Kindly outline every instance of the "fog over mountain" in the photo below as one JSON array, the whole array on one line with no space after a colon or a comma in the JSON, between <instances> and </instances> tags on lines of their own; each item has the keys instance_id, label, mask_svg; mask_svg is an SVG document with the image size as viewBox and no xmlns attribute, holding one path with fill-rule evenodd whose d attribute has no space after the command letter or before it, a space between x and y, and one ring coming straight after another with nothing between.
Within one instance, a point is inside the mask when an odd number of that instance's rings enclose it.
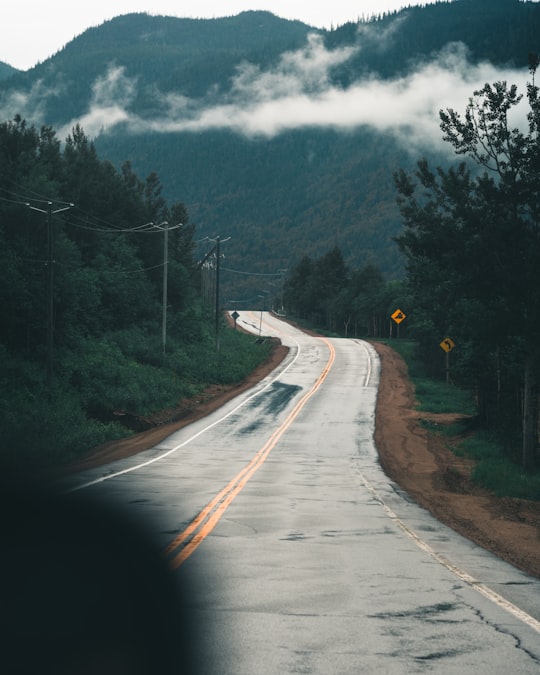
<instances>
[{"instance_id":1,"label":"fog over mountain","mask_svg":"<svg viewBox=\"0 0 540 675\"><path fill-rule=\"evenodd\" d=\"M162 91L158 86L141 82L138 75L129 76L125 66L111 61L107 68L88 84L91 96L87 109L58 128L59 137L67 136L75 124L80 124L91 138L113 133L119 125L124 132L136 134L199 132L211 130L228 130L247 137L273 137L283 132L307 128L332 129L348 133L365 126L401 139L407 148L441 143L438 116L439 109L450 107L462 109L472 93L486 82L505 80L513 82L524 88L529 73L522 68L499 67L487 61L471 63L467 46L460 42L448 43L438 52L420 59L416 67L405 75L385 79L373 73L362 73L345 88L333 80L332 74L338 66L344 66L366 49L384 52L408 17L404 15L387 27L359 24L355 44L329 49L322 34L310 31L302 48L281 53L276 63L266 67L248 60L239 62L232 77L207 91L203 97L195 98L184 95L181 88ZM49 88L41 77L29 89L9 91L1 100L1 118L9 119L17 112L36 125L47 123L46 107L48 99L62 97L62 86L58 83ZM154 111L140 113L138 103L142 95L153 98Z\"/></svg>"},{"instance_id":2,"label":"fog over mountain","mask_svg":"<svg viewBox=\"0 0 540 675\"><path fill-rule=\"evenodd\" d=\"M75 124L81 124L90 137L113 133L118 125L131 134L202 132L212 130L228 130L248 138L273 137L283 132L301 129L331 129L348 133L364 126L391 135L416 152L434 144L442 146L437 111L448 107L462 109L473 91L482 87L484 83L502 80L514 82L524 91L528 73L521 69L499 68L487 62L476 64L470 63L466 46L461 43L452 43L408 75L388 80L370 76L357 80L345 89L333 84L330 77L332 67L343 64L360 48L326 49L321 36L310 33L305 47L299 51L283 53L275 69L263 70L257 64L243 62L226 90L198 99L187 98L179 91L160 92L157 88L152 93L157 110L152 116L139 115L134 104L139 96L137 78L127 76L125 67L113 65L91 84L92 97L87 111L59 128L60 137L67 135ZM45 97L58 95L57 91L46 92L38 85L25 97L18 92L8 106L11 110L25 99L26 118L38 123L43 121L40 107Z\"/></svg>"},{"instance_id":3,"label":"fog over mountain","mask_svg":"<svg viewBox=\"0 0 540 675\"><path fill-rule=\"evenodd\" d=\"M426 154L440 160L453 158L441 138L438 111L449 107L463 112L472 93L488 82L503 80L517 84L523 93L528 79L527 52L538 49L537 40L527 35L540 20L537 4L512 0L459 0L394 13L376 20L345 25L333 31L316 31L298 22L283 21L265 12L249 12L229 19L197 21L133 15L114 20L85 33L40 67L0 82L0 117L7 120L19 114L33 125L52 124L63 140L77 123L95 143L99 153L118 165L128 159L142 176L157 170L168 198L184 201L202 235L231 234L230 265L264 273L291 266L302 254L319 255L335 244L342 247L351 265L374 263L390 276L400 273L400 263L392 239L400 230L391 171ZM501 41L507 15L513 17L512 40ZM525 116L515 119L516 125L526 124ZM243 289L246 281L229 282Z\"/></svg>"}]
</instances>

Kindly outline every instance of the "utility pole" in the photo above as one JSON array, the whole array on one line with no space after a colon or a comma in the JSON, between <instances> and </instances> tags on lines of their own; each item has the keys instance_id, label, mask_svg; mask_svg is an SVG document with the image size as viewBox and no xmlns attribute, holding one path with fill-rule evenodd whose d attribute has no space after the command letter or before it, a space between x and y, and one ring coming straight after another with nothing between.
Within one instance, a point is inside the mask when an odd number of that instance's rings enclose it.
<instances>
[{"instance_id":1,"label":"utility pole","mask_svg":"<svg viewBox=\"0 0 540 675\"><path fill-rule=\"evenodd\" d=\"M169 230L168 228L164 230L164 253L163 276L163 286L162 309L162 350L163 356L165 356L166 350L166 334L168 291L168 234Z\"/></svg>"},{"instance_id":2,"label":"utility pole","mask_svg":"<svg viewBox=\"0 0 540 675\"><path fill-rule=\"evenodd\" d=\"M285 267L284 269L279 269L281 285L281 302L280 313L285 316L284 305L284 276L287 271L288 271Z\"/></svg>"},{"instance_id":3,"label":"utility pole","mask_svg":"<svg viewBox=\"0 0 540 675\"><path fill-rule=\"evenodd\" d=\"M216 351L220 351L219 319L220 291L220 237L218 234L216 241L216 277L215 304L215 323L216 345Z\"/></svg>"},{"instance_id":4,"label":"utility pole","mask_svg":"<svg viewBox=\"0 0 540 675\"><path fill-rule=\"evenodd\" d=\"M164 221L158 224L151 221L140 226L135 227L131 230L141 233L152 233L156 231L162 231L164 235L163 264L163 277L162 300L162 354L165 355L166 349L167 320L168 288L168 231L184 227L182 223L168 227L168 222Z\"/></svg>"},{"instance_id":5,"label":"utility pole","mask_svg":"<svg viewBox=\"0 0 540 675\"><path fill-rule=\"evenodd\" d=\"M164 226L168 226L168 221L163 221L165 222L153 226L164 232L164 245L163 278L162 303L162 352L165 356L166 348L167 320L168 287L168 234L170 230L177 229L183 227L182 223L169 227L162 227Z\"/></svg>"},{"instance_id":6,"label":"utility pole","mask_svg":"<svg viewBox=\"0 0 540 675\"><path fill-rule=\"evenodd\" d=\"M216 351L220 352L220 336L219 332L220 320L220 256L221 258L220 247L221 243L229 241L230 237L222 241L219 235L218 235L215 240L209 240L215 242L216 260L216 272L215 295L215 324L216 346Z\"/></svg>"},{"instance_id":7,"label":"utility pole","mask_svg":"<svg viewBox=\"0 0 540 675\"><path fill-rule=\"evenodd\" d=\"M54 267L52 219L52 215L69 209L75 206L71 203L64 207L52 211L53 202L48 200L46 209L37 208L28 203L25 205L31 209L46 214L47 230L47 295L48 299L47 303L48 307L47 314L47 366L46 373L48 390L50 391L52 386L53 368L54 334Z\"/></svg>"}]
</instances>

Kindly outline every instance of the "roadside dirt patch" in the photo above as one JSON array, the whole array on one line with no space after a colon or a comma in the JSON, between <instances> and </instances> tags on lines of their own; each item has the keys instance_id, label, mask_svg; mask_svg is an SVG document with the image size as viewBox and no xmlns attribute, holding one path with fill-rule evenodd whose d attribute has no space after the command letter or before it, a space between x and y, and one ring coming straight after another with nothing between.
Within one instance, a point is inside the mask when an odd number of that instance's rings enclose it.
<instances>
[{"instance_id":1,"label":"roadside dirt patch","mask_svg":"<svg viewBox=\"0 0 540 675\"><path fill-rule=\"evenodd\" d=\"M415 410L414 389L408 377L406 365L402 358L387 345L372 343L381 360L381 378L376 410L375 442L378 450L381 464L386 473L418 503L429 511L439 520L471 540L531 575L540 578L540 502L497 497L473 484L469 478L474 462L456 456L448 447L448 441L445 437L429 433L420 423L424 419L443 425L452 423L459 418L454 415L435 415Z\"/></svg>"},{"instance_id":2,"label":"roadside dirt patch","mask_svg":"<svg viewBox=\"0 0 540 675\"><path fill-rule=\"evenodd\" d=\"M376 410L375 440L381 464L387 475L439 520L471 540L531 575L540 578L540 502L496 497L472 484L469 478L473 463L456 456L447 448L447 439L429 433L421 424L422 418L442 425L452 423L457 419L457 415L437 415L422 413L415 409L414 389L408 377L406 365L402 358L387 345L372 343L381 360L381 378ZM68 470L75 471L98 466L151 448L176 430L210 413L269 374L284 359L288 349L276 343L268 360L240 384L229 387L213 387L194 399L180 402L178 407L166 412L165 418L173 416L176 420L116 442L112 442L95 449Z\"/></svg>"},{"instance_id":3,"label":"roadside dirt patch","mask_svg":"<svg viewBox=\"0 0 540 675\"><path fill-rule=\"evenodd\" d=\"M117 441L112 441L95 448L76 462L68 467L68 472L74 472L95 467L136 454L153 447L175 431L209 414L223 405L230 400L253 386L276 368L288 353L288 348L275 340L268 359L240 383L228 386L222 385L214 385L206 389L198 396L180 401L176 407L158 413L149 420L153 428Z\"/></svg>"}]
</instances>

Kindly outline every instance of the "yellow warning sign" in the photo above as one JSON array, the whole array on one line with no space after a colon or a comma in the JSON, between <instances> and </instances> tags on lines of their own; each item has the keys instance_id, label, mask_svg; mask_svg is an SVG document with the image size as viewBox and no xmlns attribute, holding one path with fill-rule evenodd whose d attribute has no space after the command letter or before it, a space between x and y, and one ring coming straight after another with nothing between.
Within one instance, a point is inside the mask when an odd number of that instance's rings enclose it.
<instances>
[{"instance_id":1,"label":"yellow warning sign","mask_svg":"<svg viewBox=\"0 0 540 675\"><path fill-rule=\"evenodd\" d=\"M446 352L449 353L455 346L455 345L454 341L450 338L446 338L440 343L440 347Z\"/></svg>"},{"instance_id":2,"label":"yellow warning sign","mask_svg":"<svg viewBox=\"0 0 540 675\"><path fill-rule=\"evenodd\" d=\"M391 316L392 319L398 324L400 324L406 317L405 313L403 312L399 309L397 309Z\"/></svg>"}]
</instances>

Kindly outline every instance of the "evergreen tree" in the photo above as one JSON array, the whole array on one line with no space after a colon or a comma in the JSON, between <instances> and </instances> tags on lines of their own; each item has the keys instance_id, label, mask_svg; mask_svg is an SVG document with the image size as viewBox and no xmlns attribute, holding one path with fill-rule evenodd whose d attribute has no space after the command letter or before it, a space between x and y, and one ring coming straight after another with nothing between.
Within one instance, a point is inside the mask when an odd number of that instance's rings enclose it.
<instances>
[{"instance_id":1,"label":"evergreen tree","mask_svg":"<svg viewBox=\"0 0 540 675\"><path fill-rule=\"evenodd\" d=\"M531 62L532 81L527 88L528 130L510 126L510 116L522 99L514 85L499 81L475 91L463 117L453 110L440 111L444 139L452 145L458 155L465 155L473 160L474 174L462 163L456 168L432 172L425 160L419 162L414 179L402 170L395 176L405 231L397 240L407 259L408 276L418 308L440 330L455 329L476 360L475 376L480 393L485 397L495 378L500 392L500 352L521 354L523 367L522 464L528 470L534 465L537 447L536 414L538 403L537 382L540 365L540 293L537 282L540 259L539 212L539 111L538 88L534 83L537 60ZM486 383L490 362L492 379Z\"/></svg>"}]
</instances>

